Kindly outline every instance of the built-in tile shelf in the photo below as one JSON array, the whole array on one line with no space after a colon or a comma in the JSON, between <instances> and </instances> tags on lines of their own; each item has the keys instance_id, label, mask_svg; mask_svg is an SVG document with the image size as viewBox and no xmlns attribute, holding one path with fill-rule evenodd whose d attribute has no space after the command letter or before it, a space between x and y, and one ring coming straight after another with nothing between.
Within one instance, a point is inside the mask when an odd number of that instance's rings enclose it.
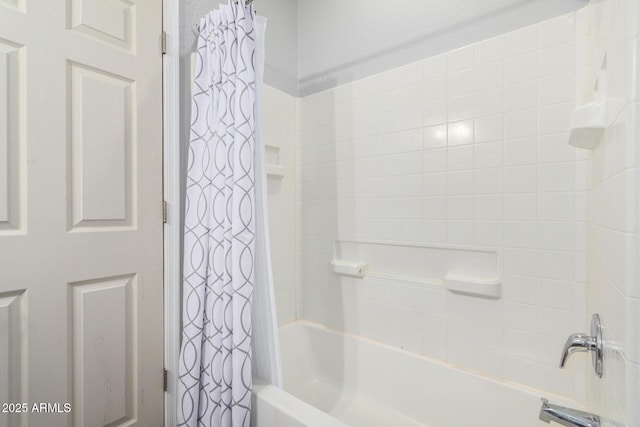
<instances>
[{"instance_id":1,"label":"built-in tile shelf","mask_svg":"<svg viewBox=\"0 0 640 427\"><path fill-rule=\"evenodd\" d=\"M331 263L331 271L337 274L361 278L370 277L396 282L410 283L416 285L428 285L443 286L452 292L491 298L499 298L501 294L498 266L498 255L495 251L472 247L447 245L439 246L416 245L367 241L351 241L337 240L334 245L334 257Z\"/></svg>"},{"instance_id":2,"label":"built-in tile shelf","mask_svg":"<svg viewBox=\"0 0 640 427\"><path fill-rule=\"evenodd\" d=\"M489 298L500 298L501 294L501 284L500 279L496 276L482 276L466 274L454 272L448 272L444 279L444 285L450 292L474 296L479 296Z\"/></svg>"},{"instance_id":3,"label":"built-in tile shelf","mask_svg":"<svg viewBox=\"0 0 640 427\"><path fill-rule=\"evenodd\" d=\"M265 144L265 157L267 177L270 178L281 179L285 177L284 170L281 164L280 147L275 145L269 144Z\"/></svg>"}]
</instances>

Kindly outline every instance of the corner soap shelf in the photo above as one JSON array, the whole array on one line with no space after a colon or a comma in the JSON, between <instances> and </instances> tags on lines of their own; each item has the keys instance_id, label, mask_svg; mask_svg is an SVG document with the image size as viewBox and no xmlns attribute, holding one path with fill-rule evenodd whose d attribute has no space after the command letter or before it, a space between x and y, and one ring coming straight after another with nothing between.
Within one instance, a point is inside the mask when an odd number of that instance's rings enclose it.
<instances>
[{"instance_id":1,"label":"corner soap shelf","mask_svg":"<svg viewBox=\"0 0 640 427\"><path fill-rule=\"evenodd\" d=\"M580 148L592 150L597 146L605 131L606 123L605 104L601 101L594 101L585 104L577 108L572 115L569 139L569 145Z\"/></svg>"},{"instance_id":2,"label":"corner soap shelf","mask_svg":"<svg viewBox=\"0 0 640 427\"><path fill-rule=\"evenodd\" d=\"M268 178L273 178L280 179L284 178L284 169L281 164L280 147L275 145L265 144L265 149L266 171Z\"/></svg>"}]
</instances>

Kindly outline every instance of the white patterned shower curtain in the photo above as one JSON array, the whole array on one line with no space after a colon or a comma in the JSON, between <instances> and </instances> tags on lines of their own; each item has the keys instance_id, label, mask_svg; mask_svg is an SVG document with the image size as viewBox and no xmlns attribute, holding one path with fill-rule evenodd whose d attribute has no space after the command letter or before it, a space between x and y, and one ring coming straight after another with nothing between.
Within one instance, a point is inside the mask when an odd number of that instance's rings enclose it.
<instances>
[{"instance_id":1,"label":"white patterned shower curtain","mask_svg":"<svg viewBox=\"0 0 640 427\"><path fill-rule=\"evenodd\" d=\"M238 0L211 12L201 19L196 59L186 191L184 250L184 277L182 295L182 337L178 377L178 425L190 427L226 427L249 426L252 378L252 302L256 280L264 286L271 286L270 277L261 277L263 268L256 273L256 259L270 263L269 254L255 252L265 250L265 235L256 235L256 226L264 234L264 221L255 218L257 214L265 210L265 206L256 206L256 190L259 204L264 202L262 190L264 183L256 179L256 172L265 169L256 163L263 158L256 154L256 134L256 87L262 79L256 69L261 41L256 42L255 18L252 6ZM274 294L271 288L265 295Z\"/></svg>"}]
</instances>

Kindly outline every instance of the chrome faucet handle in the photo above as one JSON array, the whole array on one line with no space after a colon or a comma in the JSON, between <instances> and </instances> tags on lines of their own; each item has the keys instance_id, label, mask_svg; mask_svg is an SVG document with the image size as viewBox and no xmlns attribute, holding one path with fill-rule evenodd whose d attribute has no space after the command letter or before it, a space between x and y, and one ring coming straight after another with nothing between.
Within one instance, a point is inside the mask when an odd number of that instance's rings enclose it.
<instances>
[{"instance_id":1,"label":"chrome faucet handle","mask_svg":"<svg viewBox=\"0 0 640 427\"><path fill-rule=\"evenodd\" d=\"M564 368L567 360L572 353L579 352L586 352L592 350L596 347L596 338L582 333L578 333L576 334L572 334L565 342L560 363L560 368Z\"/></svg>"},{"instance_id":2,"label":"chrome faucet handle","mask_svg":"<svg viewBox=\"0 0 640 427\"><path fill-rule=\"evenodd\" d=\"M564 368L570 355L576 352L593 352L592 356L594 368L598 377L602 377L603 359L603 346L601 328L600 322L598 314L593 314L591 324L591 336L582 333L572 334L565 343L562 352L560 364L560 368Z\"/></svg>"}]
</instances>

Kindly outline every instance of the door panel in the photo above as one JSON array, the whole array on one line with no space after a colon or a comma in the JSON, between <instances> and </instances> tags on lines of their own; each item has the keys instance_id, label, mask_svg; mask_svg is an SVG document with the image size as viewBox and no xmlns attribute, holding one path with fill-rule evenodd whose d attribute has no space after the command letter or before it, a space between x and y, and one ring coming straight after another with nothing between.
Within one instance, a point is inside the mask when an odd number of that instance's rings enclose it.
<instances>
[{"instance_id":1,"label":"door panel","mask_svg":"<svg viewBox=\"0 0 640 427\"><path fill-rule=\"evenodd\" d=\"M135 310L136 302L136 276L125 276L76 283L72 284L71 298L73 333L72 343L73 349L73 371L77 420L81 416L78 425L94 425L91 420L102 419L105 426L117 421L123 424L136 418L137 406L137 393L135 385L138 370L136 352L136 340L137 319Z\"/></svg>"},{"instance_id":2,"label":"door panel","mask_svg":"<svg viewBox=\"0 0 640 427\"><path fill-rule=\"evenodd\" d=\"M20 152L24 145L23 139L20 130L23 115L20 88L23 83L23 50L21 46L0 39L0 193L0 232L11 230L19 230L21 226L20 216L22 199L24 195L21 187Z\"/></svg>"},{"instance_id":3,"label":"door panel","mask_svg":"<svg viewBox=\"0 0 640 427\"><path fill-rule=\"evenodd\" d=\"M0 402L28 403L29 412L17 414L0 413L0 426L60 427L77 426L161 426L163 422L162 251L162 147L161 2L156 0L0 0ZM65 413L64 403L70 403L73 411ZM35 407L45 412L33 411L33 404L54 404Z\"/></svg>"},{"instance_id":4,"label":"door panel","mask_svg":"<svg viewBox=\"0 0 640 427\"><path fill-rule=\"evenodd\" d=\"M20 401L24 395L24 382L25 342L22 330L25 323L25 304L24 291L0 294L0 378L7 379L0 384L0 402L11 402ZM16 426L19 419L17 414L13 415L7 414L7 418Z\"/></svg>"},{"instance_id":5,"label":"door panel","mask_svg":"<svg viewBox=\"0 0 640 427\"><path fill-rule=\"evenodd\" d=\"M133 191L131 178L135 173L131 166L133 138L132 132L135 127L135 118L132 114L137 107L133 103L134 82L120 76L113 75L79 64L69 63L71 119L70 130L71 198L71 228L75 229L132 226L132 198Z\"/></svg>"},{"instance_id":6,"label":"door panel","mask_svg":"<svg viewBox=\"0 0 640 427\"><path fill-rule=\"evenodd\" d=\"M135 24L134 20L135 16L136 5L132 2L124 0L113 1L95 0L71 0L70 21L67 28L79 31L104 42L129 50L134 49L135 29Z\"/></svg>"}]
</instances>

